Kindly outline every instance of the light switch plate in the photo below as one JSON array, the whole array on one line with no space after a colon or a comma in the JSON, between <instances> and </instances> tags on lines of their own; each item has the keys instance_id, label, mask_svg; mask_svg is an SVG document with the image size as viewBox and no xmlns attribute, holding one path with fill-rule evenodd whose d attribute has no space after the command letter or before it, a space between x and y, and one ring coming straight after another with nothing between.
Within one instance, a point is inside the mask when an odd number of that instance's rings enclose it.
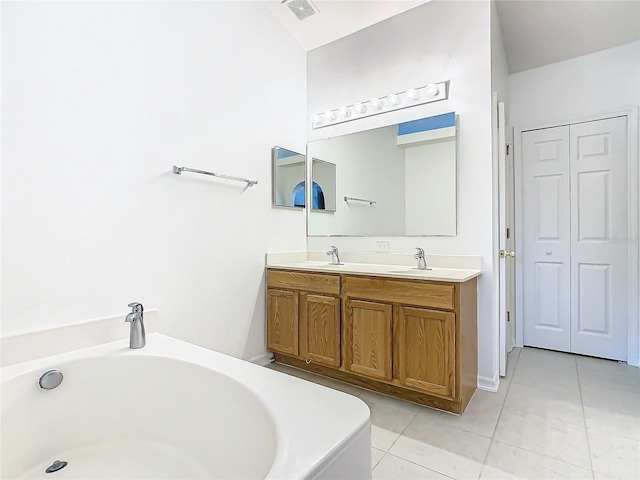
<instances>
[{"instance_id":1,"label":"light switch plate","mask_svg":"<svg viewBox=\"0 0 640 480\"><path fill-rule=\"evenodd\" d=\"M390 247L389 245L389 241L376 241L376 252L389 252Z\"/></svg>"}]
</instances>

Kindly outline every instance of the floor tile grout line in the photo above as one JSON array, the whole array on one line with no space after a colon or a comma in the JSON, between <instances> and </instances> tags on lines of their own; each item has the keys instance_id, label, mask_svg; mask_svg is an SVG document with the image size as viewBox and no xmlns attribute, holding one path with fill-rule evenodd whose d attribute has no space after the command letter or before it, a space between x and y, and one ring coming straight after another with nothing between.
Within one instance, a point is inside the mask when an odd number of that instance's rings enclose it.
<instances>
[{"instance_id":1,"label":"floor tile grout line","mask_svg":"<svg viewBox=\"0 0 640 480\"><path fill-rule=\"evenodd\" d=\"M491 438L493 440L504 409L510 389L513 382L514 377L524 348L523 348L518 355L518 357L516 360L516 364L513 371L512 376L507 387L507 391L506 391L504 396L504 400L500 409L500 412L492 433Z\"/></svg>"},{"instance_id":2,"label":"floor tile grout line","mask_svg":"<svg viewBox=\"0 0 640 480\"><path fill-rule=\"evenodd\" d=\"M386 451L387 454L395 444L409 427L416 419L420 411L418 411L413 417L411 420L395 439ZM401 458L403 457L398 457Z\"/></svg>"},{"instance_id":3,"label":"floor tile grout line","mask_svg":"<svg viewBox=\"0 0 640 480\"><path fill-rule=\"evenodd\" d=\"M410 462L409 460L390 453L389 452L394 445L407 429L415 420L418 415L419 411L418 410L411 420L399 434L389 447L384 451L384 455L381 458L377 463L375 467L372 468L372 472L379 464L386 455L391 455L396 457ZM423 467L426 468L428 467Z\"/></svg>"},{"instance_id":4,"label":"floor tile grout line","mask_svg":"<svg viewBox=\"0 0 640 480\"><path fill-rule=\"evenodd\" d=\"M525 383L522 383L518 381L514 381L512 380L509 384L514 383L518 385L520 385L531 388L536 388L542 390L546 392L557 394L561 394L562 393L557 391L559 390L553 390L555 389L544 387L546 386L533 385Z\"/></svg>"},{"instance_id":5,"label":"floor tile grout line","mask_svg":"<svg viewBox=\"0 0 640 480\"><path fill-rule=\"evenodd\" d=\"M586 420L586 415L584 407L584 400L582 392L582 386L580 380L580 376L578 364L577 359L574 358L576 370L576 374L578 379L578 386L579 390L581 407L582 411L585 433L587 444L587 448L592 477L595 480L595 475L591 450L589 435Z\"/></svg>"},{"instance_id":6,"label":"floor tile grout line","mask_svg":"<svg viewBox=\"0 0 640 480\"><path fill-rule=\"evenodd\" d=\"M547 458L559 463L584 470L591 471L592 475L596 473L585 467L577 464L568 462L564 460L541 453L516 445L501 440L495 439L496 442L502 443L512 448L518 449L528 453Z\"/></svg>"},{"instance_id":7,"label":"floor tile grout line","mask_svg":"<svg viewBox=\"0 0 640 480\"><path fill-rule=\"evenodd\" d=\"M502 442L510 447L517 448L521 450L548 458L562 463L587 470L584 466L574 464L558 458L550 456L546 454L527 449L517 445L514 445L510 443L492 438L492 446L494 440ZM516 370L519 362L520 357L524 351L525 347L522 347L522 351L521 351L516 364ZM505 395L505 405L506 403L506 398L510 389L512 382L510 382L509 386ZM502 414L502 409L495 428L494 433L495 437L495 431L499 422ZM594 472L593 468L589 469L594 479ZM589 458L590 464L592 463L591 459L590 450L589 452ZM571 424L565 422L560 421L569 425L577 426L579 425ZM527 412L538 416L542 416L531 412ZM586 422L585 425L585 430L587 430L586 427ZM514 376L515 374L515 368L514 370ZM576 367L577 369L577 362ZM587 439L588 441L588 434ZM503 406L504 409L504 403ZM584 417L584 411L583 414ZM484 463L483 466L484 469Z\"/></svg>"},{"instance_id":8,"label":"floor tile grout line","mask_svg":"<svg viewBox=\"0 0 640 480\"><path fill-rule=\"evenodd\" d=\"M495 434L496 430L501 418L503 410L507 400L508 394L512 384L518 365L520 358L522 354L523 348L518 354L514 368L505 393L503 402L501 406L499 414L490 439L490 443L484 458L482 464L478 478L481 478L490 452L495 440Z\"/></svg>"},{"instance_id":9,"label":"floor tile grout line","mask_svg":"<svg viewBox=\"0 0 640 480\"><path fill-rule=\"evenodd\" d=\"M586 470L591 471L593 476L594 471L582 465L577 465L579 464L569 462L565 460L532 450L507 442L507 441L495 439L495 440L511 447L515 448L540 456L548 458L561 463Z\"/></svg>"},{"instance_id":10,"label":"floor tile grout line","mask_svg":"<svg viewBox=\"0 0 640 480\"><path fill-rule=\"evenodd\" d=\"M394 454L390 453L386 453L385 456L388 455L407 462L420 467L438 474L450 479L455 480L455 478L423 465L415 462ZM378 462L378 464L380 463L382 459Z\"/></svg>"},{"instance_id":11,"label":"floor tile grout line","mask_svg":"<svg viewBox=\"0 0 640 480\"><path fill-rule=\"evenodd\" d=\"M373 471L380 463L385 456L386 456L387 452L385 452L372 446L371 448L383 452L383 454L374 465L372 465L371 469L373 473Z\"/></svg>"}]
</instances>

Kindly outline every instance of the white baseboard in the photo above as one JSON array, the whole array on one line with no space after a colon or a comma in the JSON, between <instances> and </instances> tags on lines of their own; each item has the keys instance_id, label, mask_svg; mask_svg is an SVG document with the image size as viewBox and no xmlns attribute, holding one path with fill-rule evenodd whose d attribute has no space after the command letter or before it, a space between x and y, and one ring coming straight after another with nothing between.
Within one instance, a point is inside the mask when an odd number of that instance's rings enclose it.
<instances>
[{"instance_id":1,"label":"white baseboard","mask_svg":"<svg viewBox=\"0 0 640 480\"><path fill-rule=\"evenodd\" d=\"M499 375L497 373L496 376L492 378L488 377L478 376L478 388L482 390L493 392L497 392L499 387L500 381Z\"/></svg>"},{"instance_id":2,"label":"white baseboard","mask_svg":"<svg viewBox=\"0 0 640 480\"><path fill-rule=\"evenodd\" d=\"M269 365L272 361L272 355L270 352L266 351L265 352L250 359L248 361L255 364L263 366Z\"/></svg>"}]
</instances>

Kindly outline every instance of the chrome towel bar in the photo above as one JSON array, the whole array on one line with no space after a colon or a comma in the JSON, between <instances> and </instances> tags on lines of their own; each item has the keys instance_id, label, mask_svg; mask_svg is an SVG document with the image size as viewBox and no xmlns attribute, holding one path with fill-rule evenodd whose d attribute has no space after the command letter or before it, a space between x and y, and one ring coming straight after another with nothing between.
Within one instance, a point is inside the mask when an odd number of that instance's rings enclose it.
<instances>
[{"instance_id":1,"label":"chrome towel bar","mask_svg":"<svg viewBox=\"0 0 640 480\"><path fill-rule=\"evenodd\" d=\"M173 165L173 173L180 175L183 171L201 174L207 175L230 180L243 182L247 183L247 186L250 187L258 183L256 180L247 179L238 177L219 174L214 173L201 170L184 167L180 167Z\"/></svg>"},{"instance_id":2,"label":"chrome towel bar","mask_svg":"<svg viewBox=\"0 0 640 480\"><path fill-rule=\"evenodd\" d=\"M371 205L373 205L378 202L371 200L363 199L352 197L345 196L344 199L345 202L352 201L357 201L369 203Z\"/></svg>"}]
</instances>

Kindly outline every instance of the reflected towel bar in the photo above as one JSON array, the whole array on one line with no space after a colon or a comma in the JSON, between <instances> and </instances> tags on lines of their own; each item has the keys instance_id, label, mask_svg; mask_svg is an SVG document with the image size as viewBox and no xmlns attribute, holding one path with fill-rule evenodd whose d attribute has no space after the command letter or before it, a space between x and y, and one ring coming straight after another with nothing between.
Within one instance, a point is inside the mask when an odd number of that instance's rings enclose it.
<instances>
[{"instance_id":1,"label":"reflected towel bar","mask_svg":"<svg viewBox=\"0 0 640 480\"><path fill-rule=\"evenodd\" d=\"M248 187L250 187L258 183L256 180L247 179L238 177L219 174L214 173L201 170L194 169L186 167L178 167L174 165L173 168L173 174L179 174L184 171L201 174L222 178L235 181L246 182Z\"/></svg>"},{"instance_id":2,"label":"reflected towel bar","mask_svg":"<svg viewBox=\"0 0 640 480\"><path fill-rule=\"evenodd\" d=\"M345 196L344 199L345 202L351 201L355 201L366 202L370 204L370 205L374 205L376 202L377 201L362 199L353 197L349 197Z\"/></svg>"}]
</instances>

